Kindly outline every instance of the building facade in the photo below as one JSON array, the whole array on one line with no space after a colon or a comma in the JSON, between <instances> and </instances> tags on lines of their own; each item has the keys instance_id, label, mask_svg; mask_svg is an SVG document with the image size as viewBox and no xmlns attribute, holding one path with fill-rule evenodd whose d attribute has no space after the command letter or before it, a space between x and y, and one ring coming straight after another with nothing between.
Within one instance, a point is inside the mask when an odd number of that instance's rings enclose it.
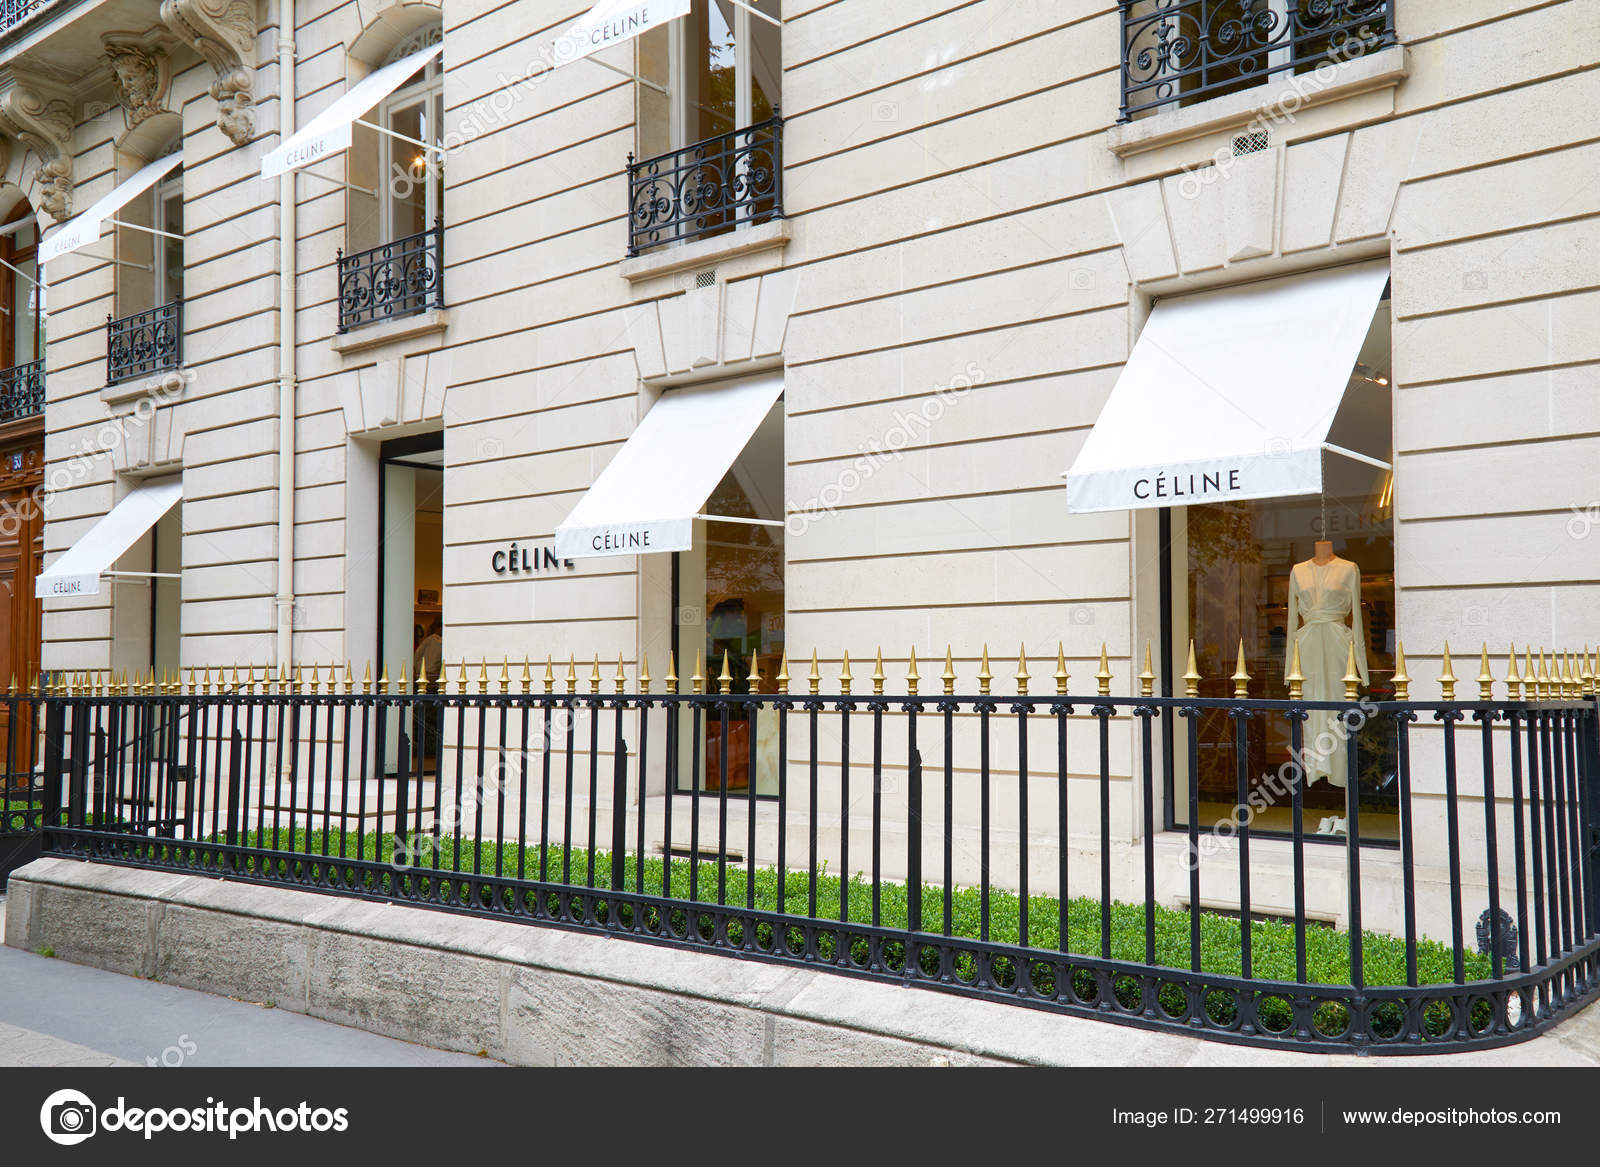
<instances>
[{"instance_id":1,"label":"building facade","mask_svg":"<svg viewBox=\"0 0 1600 1167\"><path fill-rule=\"evenodd\" d=\"M1600 640L1600 230L1600 78L1590 57L1600 12L1588 3L1152 3L1105 0L716 0L587 8L576 0L430 3L104 0L25 6L0 36L6 192L43 231L49 324L48 373L39 515L44 670L110 674L329 667L437 673L438 663L593 662L682 679L790 675L865 678L880 650L892 692L915 656L926 679L950 663L962 686L1063 667L1083 693L1104 668L1116 693L1133 693L1148 658L1160 692L1178 693L1192 668L1205 694L1288 697L1291 673L1331 700L1354 661L1363 694L1393 694L1402 643L1416 696L1433 698L1444 651L1563 648ZM1156 821L1176 903L1187 896L1174 827L1230 813L1238 749L1265 776L1288 744L1264 725L1242 747L1222 725L1202 727L1194 774L1167 742ZM1119 873L1143 833L1133 722L1114 733ZM1314 763L1309 808L1337 836L1344 753L1330 747ZM1386 762L1376 742L1366 749L1376 877L1400 860L1384 843ZM697 773L702 788L771 788L776 761ZM1333 851L1321 915L1340 917ZM634 797L669 797L658 773Z\"/></svg>"}]
</instances>

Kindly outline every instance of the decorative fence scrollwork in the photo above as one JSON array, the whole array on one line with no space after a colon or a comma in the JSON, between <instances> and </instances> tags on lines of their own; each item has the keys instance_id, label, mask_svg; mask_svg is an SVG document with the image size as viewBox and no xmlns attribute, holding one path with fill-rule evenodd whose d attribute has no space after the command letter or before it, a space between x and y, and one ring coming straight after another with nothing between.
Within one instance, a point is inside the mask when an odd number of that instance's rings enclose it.
<instances>
[{"instance_id":1,"label":"decorative fence scrollwork","mask_svg":"<svg viewBox=\"0 0 1600 1167\"><path fill-rule=\"evenodd\" d=\"M741 226L782 218L782 118L776 111L770 120L640 162L629 155L629 256L636 256L651 246L712 236Z\"/></svg>"},{"instance_id":2,"label":"decorative fence scrollwork","mask_svg":"<svg viewBox=\"0 0 1600 1167\"><path fill-rule=\"evenodd\" d=\"M43 413L45 406L45 371L43 358L0 370L0 423Z\"/></svg>"},{"instance_id":3,"label":"decorative fence scrollwork","mask_svg":"<svg viewBox=\"0 0 1600 1167\"><path fill-rule=\"evenodd\" d=\"M340 249L337 260L339 288L339 333L370 323L401 318L445 306L443 294L443 224L440 218L430 229L371 249L347 255Z\"/></svg>"},{"instance_id":4,"label":"decorative fence scrollwork","mask_svg":"<svg viewBox=\"0 0 1600 1167\"><path fill-rule=\"evenodd\" d=\"M1259 84L1270 75L1307 73L1321 64L1342 62L1395 43L1393 0L1122 0L1123 51L1121 120L1166 104L1183 104Z\"/></svg>"},{"instance_id":5,"label":"decorative fence scrollwork","mask_svg":"<svg viewBox=\"0 0 1600 1167\"><path fill-rule=\"evenodd\" d=\"M182 302L181 298L158 307L119 318L108 317L107 383L112 384L179 367L182 361Z\"/></svg>"}]
</instances>

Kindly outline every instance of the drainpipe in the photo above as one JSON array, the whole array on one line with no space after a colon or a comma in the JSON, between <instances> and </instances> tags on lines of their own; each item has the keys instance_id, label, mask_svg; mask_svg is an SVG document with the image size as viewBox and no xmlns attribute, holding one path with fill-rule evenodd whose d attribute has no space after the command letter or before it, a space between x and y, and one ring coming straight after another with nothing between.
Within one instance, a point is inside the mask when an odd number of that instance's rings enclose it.
<instances>
[{"instance_id":1,"label":"drainpipe","mask_svg":"<svg viewBox=\"0 0 1600 1167\"><path fill-rule=\"evenodd\" d=\"M295 438L296 357L296 213L294 172L291 168L278 177L280 266L278 361L279 435L277 586L275 600L276 622L276 662L282 670L290 668L293 659ZM278 43L279 142L286 142L294 133L295 57L293 0L275 0Z\"/></svg>"}]
</instances>

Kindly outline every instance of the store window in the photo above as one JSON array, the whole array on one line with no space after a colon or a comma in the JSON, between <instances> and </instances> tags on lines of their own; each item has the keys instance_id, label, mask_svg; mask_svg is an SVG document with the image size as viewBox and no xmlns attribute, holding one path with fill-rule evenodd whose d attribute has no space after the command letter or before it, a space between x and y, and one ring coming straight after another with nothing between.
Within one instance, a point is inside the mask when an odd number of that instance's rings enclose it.
<instances>
[{"instance_id":1,"label":"store window","mask_svg":"<svg viewBox=\"0 0 1600 1167\"><path fill-rule=\"evenodd\" d=\"M682 678L691 677L696 661L702 661L706 692L717 692L725 656L731 678L730 693L749 694L752 656L758 658L760 680L754 691L776 692L774 681L785 645L785 530L783 525L784 413L780 398L708 500L704 512L720 518L695 521L694 549L674 555L675 609L674 647ZM763 709L752 719L742 710L731 711L726 732L726 789L763 795L777 795L777 728L775 711ZM680 789L689 790L697 772L701 791L723 789L723 724L715 713L703 719L698 770L680 757ZM752 731L755 738L754 773L751 756Z\"/></svg>"},{"instance_id":2,"label":"store window","mask_svg":"<svg viewBox=\"0 0 1600 1167\"><path fill-rule=\"evenodd\" d=\"M1342 701L1352 647L1363 698L1392 699L1396 641L1393 474L1375 463L1391 463L1390 304L1384 293L1329 433L1320 493L1174 508L1163 515L1165 557L1171 597L1168 658L1174 678L1185 672L1188 643L1194 644L1202 697L1229 698L1242 644L1250 698L1285 700L1290 696L1287 678L1297 650L1305 700ZM1344 726L1334 712L1313 712L1304 724L1304 823L1308 837L1343 838L1349 758L1355 756L1362 839L1373 843L1398 838L1395 728L1392 719L1375 717ZM1191 782L1196 782L1201 829L1233 818L1238 796L1238 722L1224 710L1204 710L1198 718L1198 758L1193 774L1182 738L1170 749L1169 826L1188 826ZM1244 761L1255 832L1289 832L1293 813L1285 782L1292 765L1289 719L1268 713L1245 720Z\"/></svg>"},{"instance_id":3,"label":"store window","mask_svg":"<svg viewBox=\"0 0 1600 1167\"><path fill-rule=\"evenodd\" d=\"M0 345L0 367L10 368L28 364L44 354L43 294L37 263L38 228L33 212L26 202L21 202L10 221L0 231L0 288L8 317Z\"/></svg>"},{"instance_id":4,"label":"store window","mask_svg":"<svg viewBox=\"0 0 1600 1167\"><path fill-rule=\"evenodd\" d=\"M781 27L725 0L707 0L694 4L689 15L679 22L682 48L675 57L673 92L677 94L678 126L673 146L680 147L767 121L781 105ZM773 18L779 17L779 0L756 0L750 6Z\"/></svg>"}]
</instances>

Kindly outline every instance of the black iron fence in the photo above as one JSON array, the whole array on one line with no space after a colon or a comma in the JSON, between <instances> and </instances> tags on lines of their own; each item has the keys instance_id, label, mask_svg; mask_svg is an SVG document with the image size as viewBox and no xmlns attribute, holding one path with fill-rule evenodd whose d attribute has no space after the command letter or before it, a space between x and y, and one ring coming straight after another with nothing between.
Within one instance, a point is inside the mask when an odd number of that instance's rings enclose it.
<instances>
[{"instance_id":1,"label":"black iron fence","mask_svg":"<svg viewBox=\"0 0 1600 1167\"><path fill-rule=\"evenodd\" d=\"M772 119L639 162L629 155L629 256L635 256L655 245L704 238L748 225L782 218L782 116L775 110Z\"/></svg>"},{"instance_id":2,"label":"black iron fence","mask_svg":"<svg viewBox=\"0 0 1600 1167\"><path fill-rule=\"evenodd\" d=\"M1306 702L1176 696L1111 697L1104 667L1096 695L1069 694L1062 665L1053 695L1030 695L1023 665L1014 694L958 693L947 663L940 695L919 694L914 661L903 694L887 695L880 665L870 694L852 693L848 669L826 694L814 667L804 696L752 668L732 693L726 666L713 694L627 677L619 661L614 678L568 666L562 693L555 672L476 667L427 693L313 669L309 681L202 674L201 683L77 684L7 698L14 725L39 717L42 763L16 811L43 821L45 851L625 936L1257 1045L1392 1053L1433 1052L1517 1041L1544 1030L1600 993L1595 811L1600 785L1594 674L1558 676L1500 700ZM1157 830L1163 772L1198 773L1198 724L1205 715L1282 727L1296 759L1313 747L1306 726L1320 714L1381 727L1394 765L1392 819L1383 822L1362 779L1371 733L1349 734L1339 831L1316 835L1304 771L1289 766L1279 834L1256 829L1258 786L1238 753L1236 799L1209 820L1191 782L1185 828Z\"/></svg>"},{"instance_id":3,"label":"black iron fence","mask_svg":"<svg viewBox=\"0 0 1600 1167\"><path fill-rule=\"evenodd\" d=\"M182 298L154 308L119 318L107 317L107 384L113 384L180 367L182 360Z\"/></svg>"},{"instance_id":4,"label":"black iron fence","mask_svg":"<svg viewBox=\"0 0 1600 1167\"><path fill-rule=\"evenodd\" d=\"M337 253L340 333L374 322L401 318L445 307L443 291L444 253L444 232L442 219L436 219L434 226L416 234L367 250L346 255L341 248Z\"/></svg>"},{"instance_id":5,"label":"black iron fence","mask_svg":"<svg viewBox=\"0 0 1600 1167\"><path fill-rule=\"evenodd\" d=\"M1123 32L1121 120L1158 107L1175 107L1262 83L1268 76L1305 74L1324 64L1346 61L1395 42L1394 0L1120 0Z\"/></svg>"},{"instance_id":6,"label":"black iron fence","mask_svg":"<svg viewBox=\"0 0 1600 1167\"><path fill-rule=\"evenodd\" d=\"M0 423L37 415L44 411L46 398L45 360L41 359L0 370Z\"/></svg>"}]
</instances>

